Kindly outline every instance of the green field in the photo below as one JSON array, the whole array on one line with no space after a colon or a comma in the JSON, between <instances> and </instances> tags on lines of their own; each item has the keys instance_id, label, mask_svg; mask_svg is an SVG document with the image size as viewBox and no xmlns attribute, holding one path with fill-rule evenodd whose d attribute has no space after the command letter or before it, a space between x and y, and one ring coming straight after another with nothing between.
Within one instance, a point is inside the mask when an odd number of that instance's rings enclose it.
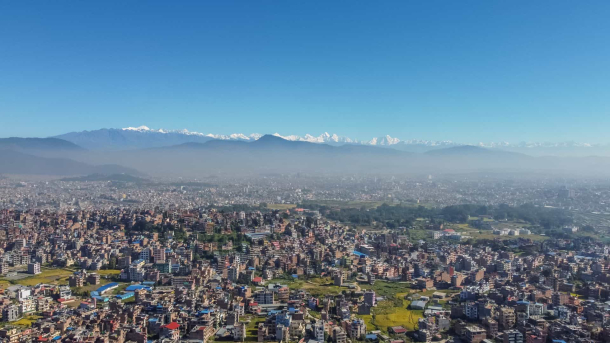
<instances>
[{"instance_id":1,"label":"green field","mask_svg":"<svg viewBox=\"0 0 610 343\"><path fill-rule=\"evenodd\" d=\"M116 269L105 269L107 270L102 270L94 271L91 273L96 273L102 277L102 278L105 276L117 276L119 275L121 271Z\"/></svg>"},{"instance_id":2,"label":"green field","mask_svg":"<svg viewBox=\"0 0 610 343\"><path fill-rule=\"evenodd\" d=\"M10 278L6 278L0 279L0 287L5 289L8 284L17 284L27 286L33 286L42 283L63 285L68 284L68 278L73 274L76 269L60 268L42 268L41 273L36 275L28 276L24 278L11 280ZM93 271L101 276L101 283L103 284L111 282L111 279L120 274L120 270L98 270L100 271ZM109 279L104 278L108 275Z\"/></svg>"},{"instance_id":3,"label":"green field","mask_svg":"<svg viewBox=\"0 0 610 343\"><path fill-rule=\"evenodd\" d=\"M19 320L14 322L10 323L12 325L16 325L20 326L31 327L31 325L39 319L43 317L35 315L29 315L31 316L26 316Z\"/></svg>"},{"instance_id":4,"label":"green field","mask_svg":"<svg viewBox=\"0 0 610 343\"><path fill-rule=\"evenodd\" d=\"M386 334L389 328L395 326L402 326L408 330L413 330L417 328L418 319L423 316L423 311L409 310L410 301L404 299L410 292L410 285L407 283L394 283L381 281L377 281L374 285L365 285L361 288L374 290L378 296L384 297L384 300L378 302L377 306L373 308L371 315L359 315L365 322L367 326L367 331L376 330L380 330Z\"/></svg>"},{"instance_id":5,"label":"green field","mask_svg":"<svg viewBox=\"0 0 610 343\"><path fill-rule=\"evenodd\" d=\"M431 290L424 292L416 292L410 289L410 283L401 283L381 281L377 281L374 285L362 285L362 289L370 290L374 290L379 298L383 296L384 300L378 302L377 306L373 308L371 315L359 315L365 322L367 326L367 331L376 330L380 330L387 333L389 328L395 326L402 326L408 330L413 330L417 329L418 319L423 317L423 310L412 310L408 309L411 301L404 299L411 294L416 294L431 297L434 292L441 292L451 294L458 292L449 290ZM443 306L446 301L438 302Z\"/></svg>"},{"instance_id":6,"label":"green field","mask_svg":"<svg viewBox=\"0 0 610 343\"><path fill-rule=\"evenodd\" d=\"M73 271L68 269L51 269L43 268L40 274L30 276L22 279L16 280L11 280L10 283L17 284L27 286L33 286L37 284L43 283L54 284L66 284L69 282L67 280L69 276L73 274Z\"/></svg>"},{"instance_id":7,"label":"green field","mask_svg":"<svg viewBox=\"0 0 610 343\"><path fill-rule=\"evenodd\" d=\"M360 208L365 207L366 209L370 209L378 207L387 202L382 201L350 201L328 200L315 200L311 201L306 201L301 204L306 208L308 204L316 205L320 205L337 209L348 208Z\"/></svg>"},{"instance_id":8,"label":"green field","mask_svg":"<svg viewBox=\"0 0 610 343\"><path fill-rule=\"evenodd\" d=\"M275 210L283 210L292 209L296 207L296 205L294 204L268 204L267 207L268 209Z\"/></svg>"},{"instance_id":9,"label":"green field","mask_svg":"<svg viewBox=\"0 0 610 343\"><path fill-rule=\"evenodd\" d=\"M265 319L249 315L251 316L240 317L240 321L243 322L248 322L246 329L247 332L245 341L252 341L256 342L257 341L258 329L258 324L260 323L264 323L264 320Z\"/></svg>"},{"instance_id":10,"label":"green field","mask_svg":"<svg viewBox=\"0 0 610 343\"><path fill-rule=\"evenodd\" d=\"M335 286L331 278L327 277L323 278L322 277L318 278L313 278L308 280L304 280L276 279L270 281L267 283L277 283L281 284L286 285L292 290L296 290L301 289L308 291L312 296L321 296L327 294L331 294L335 295L340 294L342 290L349 290L349 287L343 287Z\"/></svg>"}]
</instances>

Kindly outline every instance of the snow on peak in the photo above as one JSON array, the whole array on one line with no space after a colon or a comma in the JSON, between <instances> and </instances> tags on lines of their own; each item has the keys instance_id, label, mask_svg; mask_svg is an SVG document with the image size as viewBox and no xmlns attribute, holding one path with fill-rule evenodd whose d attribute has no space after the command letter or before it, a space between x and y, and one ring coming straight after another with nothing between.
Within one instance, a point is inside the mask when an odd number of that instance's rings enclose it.
<instances>
[{"instance_id":1,"label":"snow on peak","mask_svg":"<svg viewBox=\"0 0 610 343\"><path fill-rule=\"evenodd\" d=\"M460 143L446 140L442 141L418 140L414 139L408 140L402 140L388 135L360 141L347 137L324 132L318 136L307 134L303 136L295 135L282 135L275 133L272 135L291 141L299 141L315 143L319 143L342 144L346 143L379 146L389 146L398 144L411 145L417 145L435 147L466 145L474 145L487 148L504 148L509 147L532 148L573 147L589 148L599 146L595 144L572 142L561 142L557 143L543 142L521 142L517 143L499 142ZM235 133L226 135L210 133L206 134L185 129L179 130L153 129L143 125L136 127L128 127L120 129L126 131L154 134L175 134L207 137L220 140L256 141L264 135L257 133L253 133L249 135L241 133Z\"/></svg>"},{"instance_id":2,"label":"snow on peak","mask_svg":"<svg viewBox=\"0 0 610 343\"><path fill-rule=\"evenodd\" d=\"M137 127L130 127L124 128L121 130L130 131L137 131L142 132L147 131L151 131L151 129L149 127L145 126L141 126Z\"/></svg>"}]
</instances>

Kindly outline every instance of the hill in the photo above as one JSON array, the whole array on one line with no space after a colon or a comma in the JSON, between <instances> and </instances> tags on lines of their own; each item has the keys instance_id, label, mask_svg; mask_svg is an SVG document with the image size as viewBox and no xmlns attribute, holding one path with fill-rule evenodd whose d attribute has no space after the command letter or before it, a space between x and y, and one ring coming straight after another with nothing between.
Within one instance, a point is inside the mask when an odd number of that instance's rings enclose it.
<instances>
[{"instance_id":1,"label":"hill","mask_svg":"<svg viewBox=\"0 0 610 343\"><path fill-rule=\"evenodd\" d=\"M0 173L7 174L46 175L83 175L96 173L109 174L114 174L127 173L136 175L141 173L133 169L114 164L92 165L65 158L49 158L36 156L27 154L17 151L4 149L0 151Z\"/></svg>"},{"instance_id":2,"label":"hill","mask_svg":"<svg viewBox=\"0 0 610 343\"><path fill-rule=\"evenodd\" d=\"M0 138L0 149L27 150L34 150L47 151L51 150L68 151L81 151L85 149L71 142L57 138L27 138L11 137L9 138Z\"/></svg>"},{"instance_id":3,"label":"hill","mask_svg":"<svg viewBox=\"0 0 610 343\"><path fill-rule=\"evenodd\" d=\"M120 182L142 183L146 183L150 181L149 180L127 174L113 174L109 175L96 173L97 174L92 174L84 176L78 177L74 177L64 178L60 180L62 181L85 182L113 181Z\"/></svg>"},{"instance_id":4,"label":"hill","mask_svg":"<svg viewBox=\"0 0 610 343\"><path fill-rule=\"evenodd\" d=\"M222 151L226 152L230 151L234 153L242 152L259 153L297 153L310 155L313 154L327 155L325 154L338 155L370 154L406 156L412 153L385 148L370 146L348 144L339 146L301 141L292 141L273 135L265 135L257 140L251 142L223 140L212 140L205 143L187 143L158 149L158 150L191 151L201 150L221 152Z\"/></svg>"},{"instance_id":5,"label":"hill","mask_svg":"<svg viewBox=\"0 0 610 343\"><path fill-rule=\"evenodd\" d=\"M102 129L98 130L66 133L55 137L64 140L68 141L91 150L127 150L151 148L177 145L191 142L202 143L215 139L211 137L196 135L191 135L175 132L141 131L117 129Z\"/></svg>"}]
</instances>

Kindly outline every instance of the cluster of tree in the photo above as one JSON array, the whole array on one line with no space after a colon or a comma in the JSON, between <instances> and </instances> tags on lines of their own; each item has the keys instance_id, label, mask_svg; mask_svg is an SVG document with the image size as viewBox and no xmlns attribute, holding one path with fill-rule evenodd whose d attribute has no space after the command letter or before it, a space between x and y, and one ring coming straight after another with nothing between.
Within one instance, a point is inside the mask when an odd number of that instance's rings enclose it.
<instances>
[{"instance_id":1,"label":"cluster of tree","mask_svg":"<svg viewBox=\"0 0 610 343\"><path fill-rule=\"evenodd\" d=\"M168 231L174 230L174 226L170 224L166 225L160 225L151 223L153 222L148 222L144 220L140 220L135 223L132 227L127 227L126 230L127 233L134 231L136 232L149 233L157 232L158 233L162 233Z\"/></svg>"},{"instance_id":2,"label":"cluster of tree","mask_svg":"<svg viewBox=\"0 0 610 343\"><path fill-rule=\"evenodd\" d=\"M400 205L392 206L384 204L375 208L330 208L322 205L316 206L308 203L309 207L318 210L329 219L359 225L370 225L376 222L392 229L404 226L409 228L417 218L423 218L432 221L438 221L440 217L445 222L462 223L467 222L469 218L487 215L497 220L522 221L549 229L564 227L573 223L573 219L569 212L561 209L548 208L527 204L515 207L507 205L489 206L470 204L449 206L442 208L428 208L421 206L406 206Z\"/></svg>"},{"instance_id":3,"label":"cluster of tree","mask_svg":"<svg viewBox=\"0 0 610 343\"><path fill-rule=\"evenodd\" d=\"M358 225L370 225L374 222L380 223L389 228L394 229L403 226L407 227L412 225L417 218L429 218L435 214L435 210L426 208L422 206L417 207L396 205L398 206L392 206L383 204L375 208L369 209L363 207L359 208L345 208L337 210L326 210L325 214L328 219L344 222L349 222Z\"/></svg>"},{"instance_id":4,"label":"cluster of tree","mask_svg":"<svg viewBox=\"0 0 610 343\"><path fill-rule=\"evenodd\" d=\"M488 215L497 220L522 221L535 225L539 225L547 229L558 228L572 224L573 220L569 212L562 209L541 207L530 204L526 204L514 207L504 204L496 206L462 205L449 206L444 208L439 212L444 216L444 219L450 222L466 222L470 216L477 216Z\"/></svg>"},{"instance_id":5,"label":"cluster of tree","mask_svg":"<svg viewBox=\"0 0 610 343\"><path fill-rule=\"evenodd\" d=\"M235 232L229 235L225 234L212 234L210 235L202 233L198 234L198 240L202 242L208 242L206 243L215 242L222 244L226 244L228 241L232 241L234 245L240 245L244 242L249 242L248 237L243 234Z\"/></svg>"},{"instance_id":6,"label":"cluster of tree","mask_svg":"<svg viewBox=\"0 0 610 343\"><path fill-rule=\"evenodd\" d=\"M217 207L215 206L211 208L215 208L218 212L223 213L240 212L242 211L247 213L250 212L258 211L267 207L265 203L263 208L262 204L260 207L251 206L246 204L235 204L233 205L229 205Z\"/></svg>"}]
</instances>

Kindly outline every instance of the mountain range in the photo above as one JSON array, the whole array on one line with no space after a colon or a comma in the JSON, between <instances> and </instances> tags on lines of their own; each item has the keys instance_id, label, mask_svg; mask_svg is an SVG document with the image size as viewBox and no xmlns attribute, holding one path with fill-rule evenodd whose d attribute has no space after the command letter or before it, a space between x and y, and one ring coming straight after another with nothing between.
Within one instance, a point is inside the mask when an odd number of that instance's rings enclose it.
<instances>
[{"instance_id":1,"label":"mountain range","mask_svg":"<svg viewBox=\"0 0 610 343\"><path fill-rule=\"evenodd\" d=\"M580 155L610 155L610 146L601 144L595 144L571 142L550 143L540 142L522 142L518 143L498 142L463 142L423 140L404 140L387 135L366 140L359 140L326 132L317 136L307 134L303 136L295 135L282 135L276 132L272 135L291 141L317 143L337 146L342 145L362 145L392 148L398 150L414 152L423 152L451 147L457 147L466 145L524 153L532 155L552 155L557 156ZM252 142L262 138L262 134L254 133L249 135L238 133L226 135L196 132L187 130L176 130L152 129L146 126L117 128L65 133L54 137L65 140L90 150L121 150L150 148L171 146L186 143L203 143L213 140Z\"/></svg>"},{"instance_id":2,"label":"mountain range","mask_svg":"<svg viewBox=\"0 0 610 343\"><path fill-rule=\"evenodd\" d=\"M484 147L480 145L463 145L451 142L402 141L389 137L363 142L328 134L318 136L244 135L219 136L185 131L152 130L146 127L119 129L106 129L70 133L51 138L0 138L0 173L63 176L87 176L83 178L70 178L75 181L98 180L138 180L124 175L143 177L169 176L196 177L207 175L246 175L270 173L318 173L433 174L476 172L510 173L569 174L604 176L610 173L610 157L600 156L593 157L539 156L522 152L532 152L507 145L500 147ZM581 147L593 153L595 146ZM553 149L568 148L557 145Z\"/></svg>"}]
</instances>

